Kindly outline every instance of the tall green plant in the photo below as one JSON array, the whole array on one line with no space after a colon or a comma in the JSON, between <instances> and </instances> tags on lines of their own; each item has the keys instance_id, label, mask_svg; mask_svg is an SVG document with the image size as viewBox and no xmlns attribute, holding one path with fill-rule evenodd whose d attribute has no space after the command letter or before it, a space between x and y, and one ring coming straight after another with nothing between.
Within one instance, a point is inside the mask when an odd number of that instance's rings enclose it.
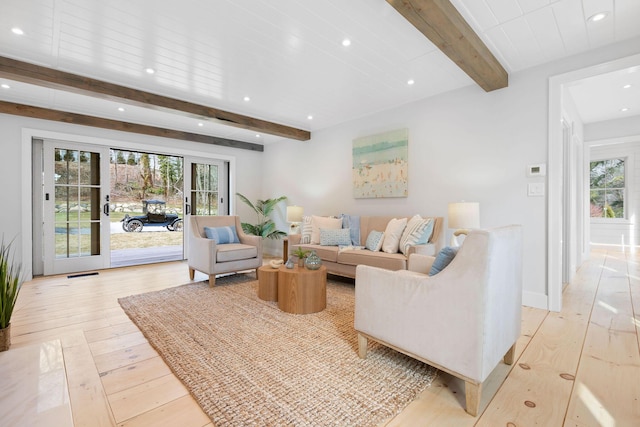
<instances>
[{"instance_id":1,"label":"tall green plant","mask_svg":"<svg viewBox=\"0 0 640 427\"><path fill-rule=\"evenodd\" d=\"M11 243L5 245L4 238L0 244L0 329L4 329L9 325L13 311L22 283L21 265L14 264L11 254Z\"/></svg>"},{"instance_id":2,"label":"tall green plant","mask_svg":"<svg viewBox=\"0 0 640 427\"><path fill-rule=\"evenodd\" d=\"M276 205L280 202L287 199L286 195L273 199L257 200L255 205L243 195L239 193L235 193L241 200L255 211L258 216L258 224L241 223L243 231L248 234L260 236L271 239L278 239L287 234L284 232L276 229L276 225L269 217Z\"/></svg>"}]
</instances>

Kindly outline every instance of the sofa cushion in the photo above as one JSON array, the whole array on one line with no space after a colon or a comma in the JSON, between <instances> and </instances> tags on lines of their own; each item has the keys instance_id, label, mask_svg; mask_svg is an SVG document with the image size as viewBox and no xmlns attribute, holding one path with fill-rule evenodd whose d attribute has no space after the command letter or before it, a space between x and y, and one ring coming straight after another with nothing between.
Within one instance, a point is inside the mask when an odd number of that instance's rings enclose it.
<instances>
[{"instance_id":1,"label":"sofa cushion","mask_svg":"<svg viewBox=\"0 0 640 427\"><path fill-rule=\"evenodd\" d=\"M204 229L206 237L209 239L215 240L217 244L240 243L235 226L213 227L206 227L205 225Z\"/></svg>"},{"instance_id":2,"label":"sofa cushion","mask_svg":"<svg viewBox=\"0 0 640 427\"><path fill-rule=\"evenodd\" d=\"M444 270L455 257L458 251L459 247L452 247L448 246L441 249L433 263L428 275L431 276L435 275Z\"/></svg>"},{"instance_id":3,"label":"sofa cushion","mask_svg":"<svg viewBox=\"0 0 640 427\"><path fill-rule=\"evenodd\" d=\"M392 270L405 270L407 266L407 258L400 253L390 254L380 251L376 252L372 252L368 250L351 250L339 252L337 259L338 263L357 266L358 265L367 265Z\"/></svg>"},{"instance_id":4,"label":"sofa cushion","mask_svg":"<svg viewBox=\"0 0 640 427\"><path fill-rule=\"evenodd\" d=\"M376 230L372 230L369 234L366 240L365 247L367 249L374 252L380 251L384 238L384 233Z\"/></svg>"},{"instance_id":5,"label":"sofa cushion","mask_svg":"<svg viewBox=\"0 0 640 427\"><path fill-rule=\"evenodd\" d=\"M399 249L403 254L407 255L410 246L421 244L426 244L433 231L434 223L433 218L423 218L419 215L416 215L409 220L400 240Z\"/></svg>"},{"instance_id":6,"label":"sofa cushion","mask_svg":"<svg viewBox=\"0 0 640 427\"><path fill-rule=\"evenodd\" d=\"M382 251L388 253L397 253L399 248L400 239L407 224L407 218L392 218L388 223L385 230L384 234L384 238L382 246Z\"/></svg>"},{"instance_id":7,"label":"sofa cushion","mask_svg":"<svg viewBox=\"0 0 640 427\"><path fill-rule=\"evenodd\" d=\"M252 246L238 243L230 243L217 246L216 257L216 262L228 262L254 258L258 255L256 246Z\"/></svg>"},{"instance_id":8,"label":"sofa cushion","mask_svg":"<svg viewBox=\"0 0 640 427\"><path fill-rule=\"evenodd\" d=\"M313 215L311 223L312 225L311 242L309 243L316 245L320 243L320 229L342 229L342 218L334 218L317 216Z\"/></svg>"},{"instance_id":9,"label":"sofa cushion","mask_svg":"<svg viewBox=\"0 0 640 427\"><path fill-rule=\"evenodd\" d=\"M351 245L350 228L334 229L328 229L320 228L320 245L324 246L328 246Z\"/></svg>"}]
</instances>

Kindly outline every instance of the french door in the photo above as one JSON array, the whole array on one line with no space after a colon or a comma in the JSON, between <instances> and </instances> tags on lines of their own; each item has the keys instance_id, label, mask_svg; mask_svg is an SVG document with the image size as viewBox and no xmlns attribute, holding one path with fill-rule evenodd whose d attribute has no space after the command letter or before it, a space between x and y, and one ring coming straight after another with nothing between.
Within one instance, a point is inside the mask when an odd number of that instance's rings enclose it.
<instances>
[{"instance_id":1,"label":"french door","mask_svg":"<svg viewBox=\"0 0 640 427\"><path fill-rule=\"evenodd\" d=\"M189 217L195 215L227 215L229 211L228 190L228 168L225 162L218 160L184 157L185 215L185 230L190 230ZM185 256L188 257L188 243L189 233L185 231Z\"/></svg>"},{"instance_id":2,"label":"french door","mask_svg":"<svg viewBox=\"0 0 640 427\"><path fill-rule=\"evenodd\" d=\"M47 275L106 268L110 265L109 178L109 149L104 147L59 141L45 140L43 144L44 151L43 162L44 169L43 192L43 220L44 274Z\"/></svg>"}]
</instances>

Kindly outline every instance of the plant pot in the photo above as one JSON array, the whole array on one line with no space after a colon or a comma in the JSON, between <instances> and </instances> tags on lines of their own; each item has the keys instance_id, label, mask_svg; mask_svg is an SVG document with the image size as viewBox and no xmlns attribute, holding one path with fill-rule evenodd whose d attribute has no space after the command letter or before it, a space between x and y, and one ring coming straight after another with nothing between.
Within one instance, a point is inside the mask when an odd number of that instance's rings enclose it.
<instances>
[{"instance_id":1,"label":"plant pot","mask_svg":"<svg viewBox=\"0 0 640 427\"><path fill-rule=\"evenodd\" d=\"M2 329L0 329L0 352L8 350L10 346L11 342L11 338L10 334L11 330L11 324L9 324L6 328Z\"/></svg>"}]
</instances>

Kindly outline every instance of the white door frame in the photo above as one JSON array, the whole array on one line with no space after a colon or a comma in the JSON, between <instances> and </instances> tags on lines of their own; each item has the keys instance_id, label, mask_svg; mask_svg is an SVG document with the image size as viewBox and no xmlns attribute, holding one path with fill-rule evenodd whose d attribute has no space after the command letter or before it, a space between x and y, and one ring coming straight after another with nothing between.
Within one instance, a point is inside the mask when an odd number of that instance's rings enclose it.
<instances>
[{"instance_id":1,"label":"white door frame","mask_svg":"<svg viewBox=\"0 0 640 427\"><path fill-rule=\"evenodd\" d=\"M548 200L547 223L547 281L548 309L552 311L561 311L562 304L562 224L566 224L568 219L562 218L562 158L562 119L563 105L562 94L564 86L574 81L632 67L640 67L640 54L624 58L570 72L549 78L548 155Z\"/></svg>"},{"instance_id":2,"label":"white door frame","mask_svg":"<svg viewBox=\"0 0 640 427\"><path fill-rule=\"evenodd\" d=\"M235 194L236 180L236 157L233 156L190 149L181 148L180 145L186 142L175 140L175 147L168 148L148 143L130 142L123 138L119 140L38 129L34 128L23 128L21 141L22 145L21 172L21 210L23 217L21 224L21 232L22 264L27 280L31 280L33 276L33 242L32 221L34 208L31 197L33 181L32 172L32 158L33 152L32 139L55 139L104 146L111 148L121 148L135 151L152 152L162 154L182 156L190 156L223 160L229 162L229 194ZM230 214L236 208L230 203ZM78 127L75 131L81 131L82 127Z\"/></svg>"}]
</instances>

